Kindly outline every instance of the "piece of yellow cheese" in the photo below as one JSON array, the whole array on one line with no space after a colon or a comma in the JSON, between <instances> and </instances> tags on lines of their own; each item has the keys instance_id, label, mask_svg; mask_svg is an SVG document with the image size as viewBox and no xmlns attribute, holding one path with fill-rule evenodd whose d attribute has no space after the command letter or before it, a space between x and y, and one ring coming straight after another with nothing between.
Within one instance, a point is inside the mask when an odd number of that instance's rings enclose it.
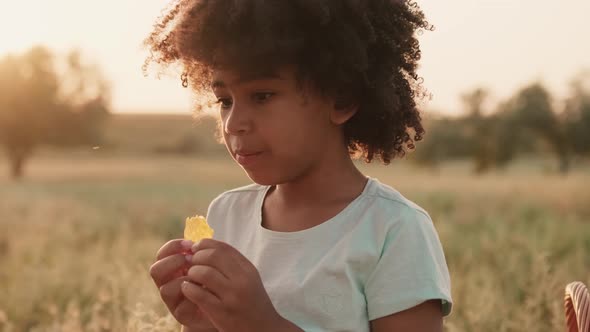
<instances>
[{"instance_id":1,"label":"piece of yellow cheese","mask_svg":"<svg viewBox=\"0 0 590 332\"><path fill-rule=\"evenodd\" d=\"M186 218L184 233L184 238L193 242L197 242L204 238L212 238L214 231L207 223L206 218L202 216L197 216Z\"/></svg>"}]
</instances>

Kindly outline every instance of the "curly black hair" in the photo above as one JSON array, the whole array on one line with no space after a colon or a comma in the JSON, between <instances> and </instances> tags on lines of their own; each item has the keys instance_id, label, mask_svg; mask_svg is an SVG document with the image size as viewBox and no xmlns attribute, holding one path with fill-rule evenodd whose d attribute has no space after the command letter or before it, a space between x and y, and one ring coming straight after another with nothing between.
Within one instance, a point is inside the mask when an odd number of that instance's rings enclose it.
<instances>
[{"instance_id":1,"label":"curly black hair","mask_svg":"<svg viewBox=\"0 0 590 332\"><path fill-rule=\"evenodd\" d=\"M300 0L278 1L252 0L177 0L166 10L144 42L150 53L144 64L144 73L152 62L167 67L172 64L180 64L182 68L181 80L184 87L190 86L197 93L209 91L212 71L219 67L226 67L241 73L252 73L252 69L262 68L266 71L286 65L295 65L298 87L310 86L322 95L331 97L342 105L358 105L358 111L344 126L344 133L351 155L361 155L368 163L377 156L387 165L395 156L404 157L407 148L414 149L414 142L422 139L424 132L415 99L428 95L416 70L421 54L417 37L420 32L433 29L416 3L409 0Z\"/></svg>"}]
</instances>

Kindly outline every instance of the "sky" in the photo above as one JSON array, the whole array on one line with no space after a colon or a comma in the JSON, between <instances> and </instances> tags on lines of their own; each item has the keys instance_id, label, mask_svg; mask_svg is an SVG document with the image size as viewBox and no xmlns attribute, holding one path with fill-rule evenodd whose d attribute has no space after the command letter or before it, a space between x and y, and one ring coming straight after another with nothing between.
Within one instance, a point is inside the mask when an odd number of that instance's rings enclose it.
<instances>
[{"instance_id":1,"label":"sky","mask_svg":"<svg viewBox=\"0 0 590 332\"><path fill-rule=\"evenodd\" d=\"M525 85L535 81L542 81L558 99L567 95L569 81L581 70L590 68L590 25L586 23L590 12L590 0L417 0L428 19L437 29L432 32L426 31L420 38L423 57L418 74L424 78L424 84L434 98L426 103L426 109L451 114L461 111L460 95L477 87L485 87L491 91L492 102L504 100ZM113 111L119 112L190 113L192 104L190 91L181 87L179 78L171 76L158 79L153 75L144 78L141 67L147 54L140 46L161 11L170 2L162 0L103 0L99 1L81 0L0 0L0 57L8 53L19 53L36 44L42 44L62 53L74 48L81 49L85 57L99 64L113 86Z\"/></svg>"}]
</instances>

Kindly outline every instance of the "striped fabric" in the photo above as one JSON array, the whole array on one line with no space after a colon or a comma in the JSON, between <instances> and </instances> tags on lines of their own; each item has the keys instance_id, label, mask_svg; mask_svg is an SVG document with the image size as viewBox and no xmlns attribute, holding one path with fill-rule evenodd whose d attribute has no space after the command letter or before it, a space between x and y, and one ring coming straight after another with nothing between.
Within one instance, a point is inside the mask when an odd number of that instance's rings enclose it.
<instances>
[{"instance_id":1,"label":"striped fabric","mask_svg":"<svg viewBox=\"0 0 590 332\"><path fill-rule=\"evenodd\" d=\"M568 332L590 332L590 294L586 286L581 282L577 281L568 284L565 289L565 315Z\"/></svg>"}]
</instances>

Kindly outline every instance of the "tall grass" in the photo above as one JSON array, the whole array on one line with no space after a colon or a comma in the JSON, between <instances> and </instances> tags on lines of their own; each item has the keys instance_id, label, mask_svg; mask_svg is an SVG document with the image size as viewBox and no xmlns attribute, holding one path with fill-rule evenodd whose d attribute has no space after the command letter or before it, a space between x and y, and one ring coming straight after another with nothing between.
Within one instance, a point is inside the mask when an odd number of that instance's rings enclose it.
<instances>
[{"instance_id":1,"label":"tall grass","mask_svg":"<svg viewBox=\"0 0 590 332\"><path fill-rule=\"evenodd\" d=\"M0 331L178 331L178 325L167 313L147 273L156 251L168 239L181 236L184 217L197 213L204 213L210 200L223 190L249 183L241 171L227 160L200 160L184 158L132 159L83 157L76 159L50 158L34 160L24 181L18 184L10 181L0 172ZM399 190L407 197L425 208L432 216L444 247L451 274L455 305L453 313L445 322L446 331L562 331L564 327L562 301L565 284L576 279L590 283L590 174L580 171L565 177L542 173L532 168L474 178L460 165L449 166L436 174L419 171L402 164L388 167L364 166L364 171Z\"/></svg>"}]
</instances>

